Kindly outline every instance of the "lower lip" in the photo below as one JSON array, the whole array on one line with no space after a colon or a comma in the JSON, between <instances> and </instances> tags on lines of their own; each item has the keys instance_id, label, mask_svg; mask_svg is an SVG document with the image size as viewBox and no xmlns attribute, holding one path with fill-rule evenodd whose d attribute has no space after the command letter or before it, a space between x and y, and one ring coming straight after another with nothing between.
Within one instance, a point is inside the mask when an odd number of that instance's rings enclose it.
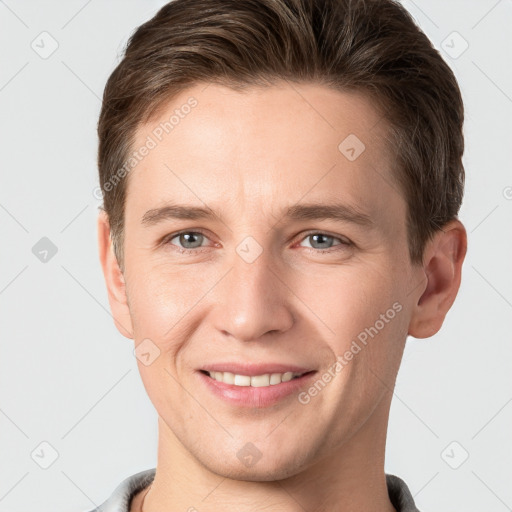
<instances>
[{"instance_id":1,"label":"lower lip","mask_svg":"<svg viewBox=\"0 0 512 512\"><path fill-rule=\"evenodd\" d=\"M255 408L262 408L271 406L283 399L295 393L298 393L300 389L306 386L317 371L310 372L292 380L273 385L260 387L244 386L237 386L220 382L199 371L198 372L199 377L213 394L232 404L242 407Z\"/></svg>"}]
</instances>

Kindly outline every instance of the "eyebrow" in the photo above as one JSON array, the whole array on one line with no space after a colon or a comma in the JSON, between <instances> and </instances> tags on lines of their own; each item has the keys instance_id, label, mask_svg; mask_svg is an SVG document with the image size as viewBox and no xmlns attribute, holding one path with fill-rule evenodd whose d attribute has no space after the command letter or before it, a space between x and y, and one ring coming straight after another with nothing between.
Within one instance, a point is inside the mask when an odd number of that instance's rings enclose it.
<instances>
[{"instance_id":1,"label":"eyebrow","mask_svg":"<svg viewBox=\"0 0 512 512\"><path fill-rule=\"evenodd\" d=\"M365 227L370 228L375 227L375 222L370 216L353 205L337 203L309 203L295 205L285 208L283 216L286 219L297 220L329 220L348 222ZM146 226L152 226L166 220L175 219L195 220L206 219L210 219L221 220L219 215L214 211L207 207L197 207L189 205L175 204L168 204L159 208L148 210L142 217L141 223Z\"/></svg>"},{"instance_id":2,"label":"eyebrow","mask_svg":"<svg viewBox=\"0 0 512 512\"><path fill-rule=\"evenodd\" d=\"M322 220L327 219L348 222L370 228L376 226L371 216L352 205L337 203L333 204L325 203L315 204L317 203L310 203L308 204L300 204L289 207L284 216L294 220Z\"/></svg>"}]
</instances>

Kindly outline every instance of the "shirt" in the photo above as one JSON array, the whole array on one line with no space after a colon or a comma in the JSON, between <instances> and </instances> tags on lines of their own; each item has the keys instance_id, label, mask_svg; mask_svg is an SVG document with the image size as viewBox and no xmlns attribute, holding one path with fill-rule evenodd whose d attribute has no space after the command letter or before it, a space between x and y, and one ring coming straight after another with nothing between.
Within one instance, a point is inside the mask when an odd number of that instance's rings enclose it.
<instances>
[{"instance_id":1,"label":"shirt","mask_svg":"<svg viewBox=\"0 0 512 512\"><path fill-rule=\"evenodd\" d=\"M88 512L129 512L132 499L135 495L150 484L153 480L157 469L155 468L139 472L126 478L117 486L112 494L103 504ZM412 496L408 487L404 481L397 476L390 474L386 474L386 479L390 500L397 512L420 512L416 507Z\"/></svg>"}]
</instances>

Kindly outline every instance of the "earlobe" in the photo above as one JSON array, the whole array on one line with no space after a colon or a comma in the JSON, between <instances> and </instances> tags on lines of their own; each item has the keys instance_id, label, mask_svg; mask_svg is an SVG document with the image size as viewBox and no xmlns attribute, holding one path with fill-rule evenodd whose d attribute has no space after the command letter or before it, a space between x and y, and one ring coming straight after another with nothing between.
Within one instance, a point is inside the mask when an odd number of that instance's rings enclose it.
<instances>
[{"instance_id":1,"label":"earlobe","mask_svg":"<svg viewBox=\"0 0 512 512\"><path fill-rule=\"evenodd\" d=\"M417 273L426 281L422 291L418 292L417 301L413 308L408 334L417 338L428 338L437 333L443 324L444 320L456 297L460 286L462 266L467 250L467 233L461 222L456 219L446 224L427 245L425 252L424 263Z\"/></svg>"},{"instance_id":2,"label":"earlobe","mask_svg":"<svg viewBox=\"0 0 512 512\"><path fill-rule=\"evenodd\" d=\"M97 223L99 256L107 288L109 304L116 327L122 335L133 340L133 329L127 299L124 276L120 269L115 255L113 250L110 232L110 226L107 214L104 210L100 210Z\"/></svg>"}]
</instances>

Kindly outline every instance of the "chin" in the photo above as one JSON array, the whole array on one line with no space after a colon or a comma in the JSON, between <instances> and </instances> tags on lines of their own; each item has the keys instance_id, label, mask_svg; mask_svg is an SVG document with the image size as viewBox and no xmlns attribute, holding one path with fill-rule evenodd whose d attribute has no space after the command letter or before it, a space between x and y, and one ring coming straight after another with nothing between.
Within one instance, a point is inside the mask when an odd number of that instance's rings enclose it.
<instances>
[{"instance_id":1,"label":"chin","mask_svg":"<svg viewBox=\"0 0 512 512\"><path fill-rule=\"evenodd\" d=\"M301 472L302 468L298 467L293 467L289 465L282 466L271 465L267 466L262 464L257 467L247 468L225 466L215 471L215 468L210 469L216 474L223 477L241 481L256 482L270 482L282 480L293 476Z\"/></svg>"},{"instance_id":2,"label":"chin","mask_svg":"<svg viewBox=\"0 0 512 512\"><path fill-rule=\"evenodd\" d=\"M227 462L228 457L224 456L219 459L207 461L199 460L208 470L217 475L226 478L243 481L268 482L286 479L299 473L305 469L306 464L306 460L299 460L296 453L287 459L272 459L266 458L263 453L257 461L248 461L246 466L243 461L244 456L240 451L238 456Z\"/></svg>"}]
</instances>

